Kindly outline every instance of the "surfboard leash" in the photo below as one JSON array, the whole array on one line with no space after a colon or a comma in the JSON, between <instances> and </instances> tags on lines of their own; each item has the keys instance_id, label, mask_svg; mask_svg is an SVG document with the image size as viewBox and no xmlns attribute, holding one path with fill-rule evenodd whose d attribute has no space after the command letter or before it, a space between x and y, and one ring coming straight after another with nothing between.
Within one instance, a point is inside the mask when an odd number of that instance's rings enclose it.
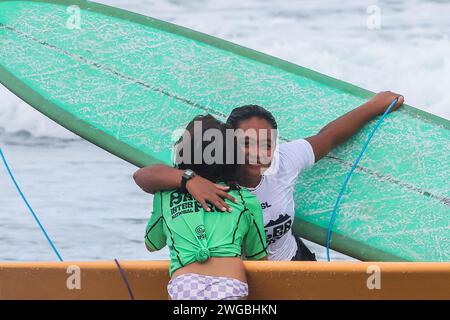
<instances>
[{"instance_id":1,"label":"surfboard leash","mask_svg":"<svg viewBox=\"0 0 450 320\"><path fill-rule=\"evenodd\" d=\"M119 262L117 259L114 259L115 262L117 266L124 283L126 287L131 300L135 300L131 287L126 276L124 271Z\"/></svg>"},{"instance_id":2,"label":"surfboard leash","mask_svg":"<svg viewBox=\"0 0 450 320\"><path fill-rule=\"evenodd\" d=\"M27 200L24 194L18 184L9 166L7 161L1 148L0 149L0 156L5 166L10 178L19 194L36 222L47 240L57 257L60 262L64 261L63 260L61 256L53 242L36 214Z\"/></svg>"},{"instance_id":3,"label":"surfboard leash","mask_svg":"<svg viewBox=\"0 0 450 320\"><path fill-rule=\"evenodd\" d=\"M63 262L63 259L50 237L37 215L29 203L21 189L18 184L12 172L4 154L1 147L0 150L0 156L9 176L22 199L26 205L29 211L38 225L57 257L60 262ZM131 300L135 300L134 296L126 276L117 259L114 260L117 266L120 274L125 284L129 294Z\"/></svg>"},{"instance_id":4,"label":"surfboard leash","mask_svg":"<svg viewBox=\"0 0 450 320\"><path fill-rule=\"evenodd\" d=\"M327 260L331 262L330 255L330 248L332 228L336 219L337 215L337 211L341 200L346 189L350 179L358 165L372 138L390 111L397 102L398 101L398 97L393 100L389 106L378 121L372 130L369 134L367 139L364 144L358 156L347 175L347 176L342 186L333 208L333 210L329 221L327 230L326 247Z\"/></svg>"}]
</instances>

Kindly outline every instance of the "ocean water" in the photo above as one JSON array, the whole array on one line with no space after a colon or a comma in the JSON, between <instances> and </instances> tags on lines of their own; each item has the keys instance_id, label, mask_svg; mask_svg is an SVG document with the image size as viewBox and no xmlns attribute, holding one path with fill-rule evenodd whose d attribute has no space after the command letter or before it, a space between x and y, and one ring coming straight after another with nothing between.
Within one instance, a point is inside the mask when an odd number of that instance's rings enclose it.
<instances>
[{"instance_id":1,"label":"ocean water","mask_svg":"<svg viewBox=\"0 0 450 320\"><path fill-rule=\"evenodd\" d=\"M180 0L148 1L104 0L99 2L123 8L168 21L223 38L350 82L374 91L390 90L402 93L409 104L450 119L450 1L367 1L361 0L343 1L279 1L252 0L246 1ZM25 194L65 260L122 259L167 259L167 250L150 254L144 249L143 234L151 209L151 196L144 193L134 184L132 177L135 167L84 141L40 114L0 85L0 144ZM44 261L57 259L10 181L6 171L0 164L0 261ZM308 242L321 261L326 258L322 247ZM333 253L332 258L336 260L351 260L344 255Z\"/></svg>"}]
</instances>

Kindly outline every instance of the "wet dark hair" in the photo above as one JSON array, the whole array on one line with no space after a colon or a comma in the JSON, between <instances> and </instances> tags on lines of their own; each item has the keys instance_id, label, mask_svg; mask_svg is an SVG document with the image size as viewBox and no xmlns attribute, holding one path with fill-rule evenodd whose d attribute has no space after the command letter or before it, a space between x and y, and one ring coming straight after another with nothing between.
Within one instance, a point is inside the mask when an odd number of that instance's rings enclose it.
<instances>
[{"instance_id":1,"label":"wet dark hair","mask_svg":"<svg viewBox=\"0 0 450 320\"><path fill-rule=\"evenodd\" d=\"M233 128L238 128L240 122L255 117L264 119L270 123L274 129L277 129L277 123L274 117L271 112L260 106L256 105L243 105L245 106L238 107L232 110L232 111L228 118L226 123Z\"/></svg>"},{"instance_id":2,"label":"wet dark hair","mask_svg":"<svg viewBox=\"0 0 450 320\"><path fill-rule=\"evenodd\" d=\"M233 134L227 135L225 130L233 128L208 114L206 115L196 116L186 127L186 133L190 134L191 140L185 143L190 143L190 156L184 160L183 153L183 145L183 141L184 135L180 138L176 144L177 152L182 158L176 165L181 170L191 169L197 174L213 182L235 183L239 166L237 163L237 137ZM216 156L215 151L218 149L213 149L214 163L206 163L203 156L205 148L214 142L214 137L209 141L203 141L204 133L209 129L218 129L223 139L223 148L218 150L221 154ZM194 130L194 122L201 122L202 127L202 131ZM195 159L195 154L201 154L201 161L197 162L200 159ZM181 162L187 159L189 163Z\"/></svg>"}]
</instances>

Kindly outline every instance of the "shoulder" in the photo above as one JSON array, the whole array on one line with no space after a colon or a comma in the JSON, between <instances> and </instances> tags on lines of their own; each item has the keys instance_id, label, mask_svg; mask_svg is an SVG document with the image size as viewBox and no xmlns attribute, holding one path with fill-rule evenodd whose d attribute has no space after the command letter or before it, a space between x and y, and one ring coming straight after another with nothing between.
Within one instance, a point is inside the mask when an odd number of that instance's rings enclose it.
<instances>
[{"instance_id":1,"label":"shoulder","mask_svg":"<svg viewBox=\"0 0 450 320\"><path fill-rule=\"evenodd\" d=\"M172 190L170 191L161 191L155 192L153 199L154 203L156 200L156 202L161 201L165 201L163 200L170 196L170 194L174 191Z\"/></svg>"},{"instance_id":2,"label":"shoulder","mask_svg":"<svg viewBox=\"0 0 450 320\"><path fill-rule=\"evenodd\" d=\"M244 187L240 187L240 188L237 192L236 196L240 198L237 199L241 199L241 200L246 208L253 213L257 213L261 211L262 214L261 204L255 195L251 193L248 189Z\"/></svg>"},{"instance_id":3,"label":"shoulder","mask_svg":"<svg viewBox=\"0 0 450 320\"><path fill-rule=\"evenodd\" d=\"M306 139L298 139L292 141L286 142L279 145L279 150L280 156L288 158L296 157L297 158L299 157L310 163L312 165L314 162L314 154L312 146Z\"/></svg>"},{"instance_id":4,"label":"shoulder","mask_svg":"<svg viewBox=\"0 0 450 320\"><path fill-rule=\"evenodd\" d=\"M153 206L155 209L159 209L163 206L169 205L174 201L178 201L182 198L182 193L177 190L173 190L159 191L154 194L153 201Z\"/></svg>"},{"instance_id":5,"label":"shoulder","mask_svg":"<svg viewBox=\"0 0 450 320\"><path fill-rule=\"evenodd\" d=\"M311 168L315 161L314 153L311 145L306 139L299 139L280 144L275 151L272 164L270 169L272 174L280 174L292 176L297 176L302 171Z\"/></svg>"},{"instance_id":6,"label":"shoulder","mask_svg":"<svg viewBox=\"0 0 450 320\"><path fill-rule=\"evenodd\" d=\"M237 186L231 190L230 191L230 192L232 195L242 199L243 200L249 200L249 201L256 197L245 187L241 186Z\"/></svg>"}]
</instances>

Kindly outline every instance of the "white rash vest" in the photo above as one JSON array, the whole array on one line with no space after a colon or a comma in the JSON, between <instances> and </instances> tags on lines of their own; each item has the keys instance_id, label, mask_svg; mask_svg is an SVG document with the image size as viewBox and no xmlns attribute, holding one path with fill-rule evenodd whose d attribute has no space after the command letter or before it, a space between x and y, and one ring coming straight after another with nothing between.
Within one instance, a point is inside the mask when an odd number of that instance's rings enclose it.
<instances>
[{"instance_id":1,"label":"white rash vest","mask_svg":"<svg viewBox=\"0 0 450 320\"><path fill-rule=\"evenodd\" d=\"M296 180L300 172L310 168L314 164L315 159L312 147L309 142L303 139L300 139L289 142L280 144L275 151L271 164L268 170L263 173L260 183L254 188L248 188L250 192L256 196L260 202L263 210L264 223L268 246L268 260L291 260L297 252L297 244L292 233L292 228L295 213L293 193Z\"/></svg>"}]
</instances>

